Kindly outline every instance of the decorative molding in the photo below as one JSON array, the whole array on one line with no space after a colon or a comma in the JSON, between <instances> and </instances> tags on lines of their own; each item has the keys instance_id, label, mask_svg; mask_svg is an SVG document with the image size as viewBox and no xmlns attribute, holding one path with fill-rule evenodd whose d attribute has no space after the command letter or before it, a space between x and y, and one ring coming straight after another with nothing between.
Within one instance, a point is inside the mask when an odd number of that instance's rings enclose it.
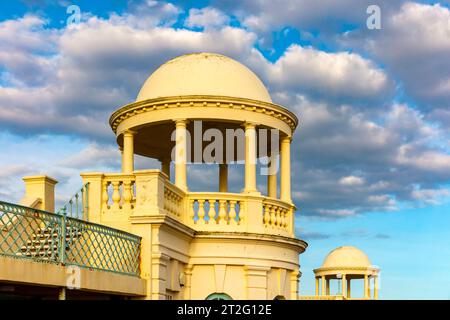
<instances>
[{"instance_id":1,"label":"decorative molding","mask_svg":"<svg viewBox=\"0 0 450 320\"><path fill-rule=\"evenodd\" d=\"M221 107L262 113L284 121L294 131L298 124L298 119L295 114L282 106L271 103L249 99L220 96L197 96L188 96L170 97L151 99L132 103L122 107L112 114L109 121L112 128L115 133L119 124L124 120L138 114L170 108L189 107Z\"/></svg>"}]
</instances>

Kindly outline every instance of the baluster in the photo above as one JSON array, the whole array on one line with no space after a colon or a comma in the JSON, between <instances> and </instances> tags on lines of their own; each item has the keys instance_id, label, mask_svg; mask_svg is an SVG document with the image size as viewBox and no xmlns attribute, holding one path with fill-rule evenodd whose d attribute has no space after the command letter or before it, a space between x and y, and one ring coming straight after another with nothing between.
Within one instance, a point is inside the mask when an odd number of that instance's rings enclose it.
<instances>
[{"instance_id":1,"label":"baluster","mask_svg":"<svg viewBox=\"0 0 450 320\"><path fill-rule=\"evenodd\" d=\"M229 205L230 203L229 218L229 223L235 223L236 221L236 215L237 217L236 210L236 204L237 202L233 200L230 200Z\"/></svg>"},{"instance_id":2,"label":"baluster","mask_svg":"<svg viewBox=\"0 0 450 320\"><path fill-rule=\"evenodd\" d=\"M209 221L211 224L214 220L214 222L218 223L218 219L216 216L216 210L215 203L216 205L216 200L208 199L209 207L208 213Z\"/></svg>"},{"instance_id":3,"label":"baluster","mask_svg":"<svg viewBox=\"0 0 450 320\"><path fill-rule=\"evenodd\" d=\"M197 200L191 200L190 203L190 212L189 217L194 224L198 222L196 221L195 220L195 207L194 209L195 201Z\"/></svg>"},{"instance_id":4,"label":"baluster","mask_svg":"<svg viewBox=\"0 0 450 320\"><path fill-rule=\"evenodd\" d=\"M102 205L103 209L109 209L108 201L109 202L108 188L110 184L110 183L106 181L103 183L102 192Z\"/></svg>"},{"instance_id":5,"label":"baluster","mask_svg":"<svg viewBox=\"0 0 450 320\"><path fill-rule=\"evenodd\" d=\"M281 217L283 209L280 207L278 207L276 213L276 220L275 225L278 227L282 226L281 225Z\"/></svg>"},{"instance_id":6,"label":"baluster","mask_svg":"<svg viewBox=\"0 0 450 320\"><path fill-rule=\"evenodd\" d=\"M263 221L265 226L267 226L269 224L270 220L270 215L271 205L266 204L264 207L264 212Z\"/></svg>"},{"instance_id":7,"label":"baluster","mask_svg":"<svg viewBox=\"0 0 450 320\"><path fill-rule=\"evenodd\" d=\"M227 201L225 200L219 200L219 210L218 219L218 223L223 224L225 224L226 223L228 219L227 218L227 211L226 207Z\"/></svg>"},{"instance_id":8,"label":"baluster","mask_svg":"<svg viewBox=\"0 0 450 320\"><path fill-rule=\"evenodd\" d=\"M276 208L273 204L271 207L270 214L270 223L268 223L272 226L274 226L276 221Z\"/></svg>"},{"instance_id":9,"label":"baluster","mask_svg":"<svg viewBox=\"0 0 450 320\"><path fill-rule=\"evenodd\" d=\"M244 201L240 201L238 202L239 206L238 219L238 224L240 224L244 222L245 216L245 203Z\"/></svg>"},{"instance_id":10,"label":"baluster","mask_svg":"<svg viewBox=\"0 0 450 320\"><path fill-rule=\"evenodd\" d=\"M202 224L204 224L206 222L205 219L205 211L204 207L205 203L205 200L198 200L198 207L199 205L198 212L198 221Z\"/></svg>"},{"instance_id":11,"label":"baluster","mask_svg":"<svg viewBox=\"0 0 450 320\"><path fill-rule=\"evenodd\" d=\"M110 183L113 185L113 190L112 199L113 203L112 207L115 209L121 208L120 207L120 203L121 197L119 189L120 185L120 182L118 181L114 181Z\"/></svg>"},{"instance_id":12,"label":"baluster","mask_svg":"<svg viewBox=\"0 0 450 320\"><path fill-rule=\"evenodd\" d=\"M131 181L124 181L123 184L123 207L127 209L131 209L132 194L131 191Z\"/></svg>"}]
</instances>

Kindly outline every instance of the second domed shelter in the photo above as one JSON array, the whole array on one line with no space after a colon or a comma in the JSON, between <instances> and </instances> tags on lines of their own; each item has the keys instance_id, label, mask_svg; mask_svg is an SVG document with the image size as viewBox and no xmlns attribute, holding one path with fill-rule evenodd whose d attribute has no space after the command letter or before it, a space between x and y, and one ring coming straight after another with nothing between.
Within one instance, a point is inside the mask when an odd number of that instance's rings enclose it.
<instances>
[{"instance_id":1,"label":"second domed shelter","mask_svg":"<svg viewBox=\"0 0 450 320\"><path fill-rule=\"evenodd\" d=\"M237 161L245 162L245 181L244 192L258 193L256 182L256 159L265 156L272 156L277 153L270 138L265 152L261 149L257 136L261 129L266 129L272 136L272 130L277 129L277 148L280 142L281 171L280 178L280 199L291 203L290 176L290 144L293 133L298 123L297 117L285 108L273 103L267 90L259 78L250 70L239 62L219 54L207 53L195 53L181 56L173 59L160 66L147 80L142 87L135 102L122 107L111 116L110 124L116 135L118 143L123 152L122 171L130 174L134 169L133 155L136 154L161 160L162 170L169 177L171 159L175 162L174 179L175 185L183 190L188 190L186 166L187 162L199 162L204 163L203 150L208 143L202 140L199 146L193 143L191 148L184 150L190 137L196 137L195 121L201 121L200 136L210 127L224 136L226 130L242 130L245 141L242 152L237 151L238 145L233 137L231 141L227 139L222 139L223 150L233 150L231 157L224 159L225 155L215 163L220 163L219 184L219 191L227 192L228 186L227 180L228 164ZM277 198L277 176L275 171L268 175L268 197Z\"/></svg>"},{"instance_id":2,"label":"second domed shelter","mask_svg":"<svg viewBox=\"0 0 450 320\"><path fill-rule=\"evenodd\" d=\"M370 280L373 279L374 285L373 298L378 299L378 276L379 270L377 267L373 266L368 257L364 252L357 248L352 246L341 246L331 251L326 257L321 267L314 270L316 282L316 294L318 297L319 293L323 296L330 295L330 281L335 279L343 281L340 290L343 296L350 300L351 296L351 280L358 279L364 279L364 298L369 300L372 296L371 291Z\"/></svg>"}]
</instances>

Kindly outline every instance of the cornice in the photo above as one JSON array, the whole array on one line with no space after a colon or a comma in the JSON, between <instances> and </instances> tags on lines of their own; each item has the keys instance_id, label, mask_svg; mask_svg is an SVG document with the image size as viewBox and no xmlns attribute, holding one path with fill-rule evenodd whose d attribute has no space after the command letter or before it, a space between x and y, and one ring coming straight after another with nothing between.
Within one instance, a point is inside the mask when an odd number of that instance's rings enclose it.
<instances>
[{"instance_id":1,"label":"cornice","mask_svg":"<svg viewBox=\"0 0 450 320\"><path fill-rule=\"evenodd\" d=\"M298 119L296 115L287 109L279 105L261 101L241 98L222 96L196 95L180 96L158 98L135 102L126 105L120 108L111 115L109 122L111 127L115 133L119 124L124 120L129 118L135 115L151 111L171 108L195 106L202 107L219 107L250 111L258 113L262 113L284 121L294 131L298 124Z\"/></svg>"}]
</instances>

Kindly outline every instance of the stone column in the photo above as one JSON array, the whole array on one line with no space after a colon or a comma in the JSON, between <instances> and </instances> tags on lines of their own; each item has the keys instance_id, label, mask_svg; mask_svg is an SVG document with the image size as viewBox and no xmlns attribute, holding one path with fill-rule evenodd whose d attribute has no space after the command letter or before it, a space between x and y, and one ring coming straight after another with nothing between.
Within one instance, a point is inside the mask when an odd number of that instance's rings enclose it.
<instances>
[{"instance_id":1,"label":"stone column","mask_svg":"<svg viewBox=\"0 0 450 320\"><path fill-rule=\"evenodd\" d=\"M183 119L178 119L180 120L175 120L176 128L176 135L175 158L175 185L181 189L187 192L187 120Z\"/></svg>"},{"instance_id":2,"label":"stone column","mask_svg":"<svg viewBox=\"0 0 450 320\"><path fill-rule=\"evenodd\" d=\"M347 280L347 298L351 298L351 280L349 277Z\"/></svg>"},{"instance_id":3,"label":"stone column","mask_svg":"<svg viewBox=\"0 0 450 320\"><path fill-rule=\"evenodd\" d=\"M256 125L252 123L245 123L245 183L244 192L253 193L257 192L256 183Z\"/></svg>"},{"instance_id":4,"label":"stone column","mask_svg":"<svg viewBox=\"0 0 450 320\"><path fill-rule=\"evenodd\" d=\"M377 274L374 278L374 299L378 299L379 298L378 285L378 276Z\"/></svg>"},{"instance_id":5,"label":"stone column","mask_svg":"<svg viewBox=\"0 0 450 320\"><path fill-rule=\"evenodd\" d=\"M315 277L315 295L318 296L319 296L319 289L320 291L319 284L319 277Z\"/></svg>"},{"instance_id":6,"label":"stone column","mask_svg":"<svg viewBox=\"0 0 450 320\"><path fill-rule=\"evenodd\" d=\"M228 192L228 164L219 164L219 192Z\"/></svg>"},{"instance_id":7,"label":"stone column","mask_svg":"<svg viewBox=\"0 0 450 320\"><path fill-rule=\"evenodd\" d=\"M330 279L326 279L326 295L330 295Z\"/></svg>"},{"instance_id":8,"label":"stone column","mask_svg":"<svg viewBox=\"0 0 450 320\"><path fill-rule=\"evenodd\" d=\"M321 294L322 296L326 295L326 283L325 276L321 276Z\"/></svg>"},{"instance_id":9,"label":"stone column","mask_svg":"<svg viewBox=\"0 0 450 320\"><path fill-rule=\"evenodd\" d=\"M281 146L280 150L281 156L281 174L280 199L287 202L292 202L291 197L291 188L290 155L290 151L291 137L288 136L281 139Z\"/></svg>"},{"instance_id":10,"label":"stone column","mask_svg":"<svg viewBox=\"0 0 450 320\"><path fill-rule=\"evenodd\" d=\"M299 278L300 278L302 274L300 271L301 270L295 270L291 272L291 295L290 299L293 300L298 300L299 288L298 289L299 283Z\"/></svg>"},{"instance_id":11,"label":"stone column","mask_svg":"<svg viewBox=\"0 0 450 320\"><path fill-rule=\"evenodd\" d=\"M100 172L93 172L89 173L82 173L81 175L84 186L89 182L88 189L88 199L87 204L88 210L87 220L91 222L98 223L102 223L101 218L103 199L103 182L104 174Z\"/></svg>"},{"instance_id":12,"label":"stone column","mask_svg":"<svg viewBox=\"0 0 450 320\"><path fill-rule=\"evenodd\" d=\"M127 130L123 132L123 141L122 162L122 172L125 173L132 173L134 170L134 138L135 132L130 130Z\"/></svg>"},{"instance_id":13,"label":"stone column","mask_svg":"<svg viewBox=\"0 0 450 320\"><path fill-rule=\"evenodd\" d=\"M364 297L368 299L369 297L370 299L370 288L369 279L368 275L364 275Z\"/></svg>"},{"instance_id":14,"label":"stone column","mask_svg":"<svg viewBox=\"0 0 450 320\"><path fill-rule=\"evenodd\" d=\"M341 291L343 296L346 297L347 297L346 285L347 283L346 278L346 274L343 274L342 277L341 281L342 283L342 287Z\"/></svg>"}]
</instances>

